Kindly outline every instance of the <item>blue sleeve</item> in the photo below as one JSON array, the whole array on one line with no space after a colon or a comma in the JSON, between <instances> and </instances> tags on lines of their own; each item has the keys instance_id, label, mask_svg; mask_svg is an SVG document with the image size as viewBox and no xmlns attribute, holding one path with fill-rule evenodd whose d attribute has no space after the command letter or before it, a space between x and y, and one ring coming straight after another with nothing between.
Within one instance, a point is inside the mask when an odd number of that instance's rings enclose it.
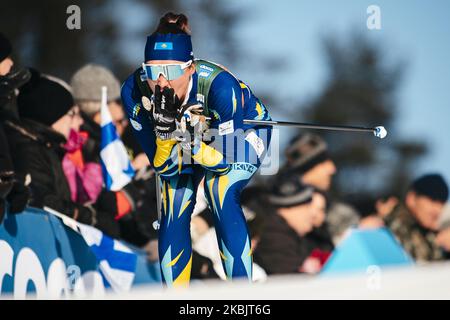
<instances>
[{"instance_id":1,"label":"blue sleeve","mask_svg":"<svg viewBox=\"0 0 450 320\"><path fill-rule=\"evenodd\" d=\"M153 161L156 149L156 137L153 130L153 125L149 117L148 111L143 108L141 102L141 95L136 85L133 72L126 80L123 84L121 90L121 96L125 112L133 128L134 134L144 151L147 155L152 166L153 166Z\"/></svg>"},{"instance_id":2,"label":"blue sleeve","mask_svg":"<svg viewBox=\"0 0 450 320\"><path fill-rule=\"evenodd\" d=\"M211 86L208 98L208 108L216 111L220 118L217 123L213 123L213 127L218 127L222 124L233 120L233 126L234 130L243 128L243 117L242 94L242 90L239 81L232 75L228 72L224 71L215 78Z\"/></svg>"}]
</instances>

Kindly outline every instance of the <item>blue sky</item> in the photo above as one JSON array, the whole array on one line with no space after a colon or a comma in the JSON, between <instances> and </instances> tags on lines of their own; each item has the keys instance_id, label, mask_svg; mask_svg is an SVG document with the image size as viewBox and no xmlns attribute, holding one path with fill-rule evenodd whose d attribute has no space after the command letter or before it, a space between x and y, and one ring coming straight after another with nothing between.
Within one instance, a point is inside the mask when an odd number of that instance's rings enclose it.
<instances>
[{"instance_id":1,"label":"blue sky","mask_svg":"<svg viewBox=\"0 0 450 320\"><path fill-rule=\"evenodd\" d=\"M433 1L417 0L375 1L355 0L337 1L327 0L305 1L291 0L287 1L251 0L244 1L232 0L229 6L246 9L246 19L238 28L239 45L243 52L254 52L262 50L289 62L289 67L276 74L277 79L273 79L262 70L254 70L243 67L236 71L242 79L250 84L257 93L259 87L265 90L275 90L285 104L306 101L318 93L326 79L326 72L321 45L321 36L331 33L344 38L354 30L363 32L385 49L388 59L403 59L408 63L407 70L398 92L398 105L397 130L391 134L414 139L423 140L430 145L430 153L417 166L417 175L430 171L438 171L445 175L446 179L450 184L450 131L449 127L450 113L450 1L440 0ZM378 5L381 10L381 30L368 30L366 25L367 15L366 10L369 5ZM283 118L282 111L275 116Z\"/></svg>"}]
</instances>

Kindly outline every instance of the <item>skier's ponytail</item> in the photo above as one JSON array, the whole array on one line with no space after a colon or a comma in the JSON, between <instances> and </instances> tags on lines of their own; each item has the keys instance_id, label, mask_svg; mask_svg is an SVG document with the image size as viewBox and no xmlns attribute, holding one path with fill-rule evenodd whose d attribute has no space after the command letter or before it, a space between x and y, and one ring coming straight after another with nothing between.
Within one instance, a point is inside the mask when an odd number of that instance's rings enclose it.
<instances>
[{"instance_id":1,"label":"skier's ponytail","mask_svg":"<svg viewBox=\"0 0 450 320\"><path fill-rule=\"evenodd\" d=\"M183 14L175 14L171 12L167 12L160 20L160 23L154 33L167 34L186 34L190 35L191 33L189 25L187 16Z\"/></svg>"},{"instance_id":2,"label":"skier's ponytail","mask_svg":"<svg viewBox=\"0 0 450 320\"><path fill-rule=\"evenodd\" d=\"M194 60L190 31L188 23L188 18L183 14L176 14L169 12L162 17L158 26L154 33L148 37L145 49L145 61L158 60L173 60L186 62L190 60Z\"/></svg>"}]
</instances>

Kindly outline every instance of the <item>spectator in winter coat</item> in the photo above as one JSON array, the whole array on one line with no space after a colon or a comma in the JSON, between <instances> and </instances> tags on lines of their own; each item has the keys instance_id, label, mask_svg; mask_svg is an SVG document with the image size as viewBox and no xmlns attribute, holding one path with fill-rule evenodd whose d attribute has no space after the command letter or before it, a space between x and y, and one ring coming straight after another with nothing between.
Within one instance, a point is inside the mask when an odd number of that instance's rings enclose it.
<instances>
[{"instance_id":1,"label":"spectator in winter coat","mask_svg":"<svg viewBox=\"0 0 450 320\"><path fill-rule=\"evenodd\" d=\"M429 174L418 178L411 184L403 202L396 206L393 211L385 219L385 223L392 231L410 255L419 262L443 260L449 255L444 248L450 249L449 239L445 236L449 231L449 229L438 232L440 219L449 194L448 185L440 175L436 174Z\"/></svg>"},{"instance_id":2,"label":"spectator in winter coat","mask_svg":"<svg viewBox=\"0 0 450 320\"><path fill-rule=\"evenodd\" d=\"M31 201L30 205L41 208L48 207L67 215L83 223L95 226L113 237L119 236L117 224L113 214L100 211L97 203L81 203L72 199L72 193L63 166L63 160L67 154L68 140L71 133L78 131L82 121L76 106L66 84L60 80L42 75L36 71L32 70L32 76L30 81L22 87L18 99L18 108L21 121L10 122L8 128L8 138L10 142L12 156L17 171L30 176ZM84 181L79 181L82 186Z\"/></svg>"},{"instance_id":3,"label":"spectator in winter coat","mask_svg":"<svg viewBox=\"0 0 450 320\"><path fill-rule=\"evenodd\" d=\"M323 195L314 192L313 188L302 185L299 180L295 179L283 179L274 183L274 187L268 195L268 199L269 203L272 207L271 211L265 219L264 225L259 243L255 251L255 262L259 265L269 274L276 274L297 273L302 272L302 265L310 253L305 237L314 227L314 222L319 210L323 210Z\"/></svg>"},{"instance_id":4,"label":"spectator in winter coat","mask_svg":"<svg viewBox=\"0 0 450 320\"><path fill-rule=\"evenodd\" d=\"M314 227L312 231L305 236L305 241L308 248L309 255L304 262L301 269L302 272L314 274L319 272L328 259L334 249L334 245L332 240L332 236L329 230L328 225L326 220L327 202L326 194L316 189L315 188L314 195L315 193L317 208L315 218L313 222Z\"/></svg>"},{"instance_id":5,"label":"spectator in winter coat","mask_svg":"<svg viewBox=\"0 0 450 320\"><path fill-rule=\"evenodd\" d=\"M296 175L302 184L310 185L323 192L328 193L332 183L332 179L337 170L335 165L328 152L328 147L325 141L319 135L308 133L304 133L293 138L285 152L287 162L278 175L285 175L289 176ZM334 244L338 243L348 228L358 223L359 219L358 213L354 208L347 204L331 198L328 206L326 219L327 223L327 227L331 233Z\"/></svg>"},{"instance_id":6,"label":"spectator in winter coat","mask_svg":"<svg viewBox=\"0 0 450 320\"><path fill-rule=\"evenodd\" d=\"M21 213L29 201L29 191L25 184L25 177L16 174L11 157L9 145L5 131L5 124L12 119L17 118L16 103L16 90L29 80L30 74L28 70L21 70L12 72L13 60L11 59L12 47L8 39L0 33L0 223L2 223L6 210L8 201L8 213Z\"/></svg>"}]
</instances>

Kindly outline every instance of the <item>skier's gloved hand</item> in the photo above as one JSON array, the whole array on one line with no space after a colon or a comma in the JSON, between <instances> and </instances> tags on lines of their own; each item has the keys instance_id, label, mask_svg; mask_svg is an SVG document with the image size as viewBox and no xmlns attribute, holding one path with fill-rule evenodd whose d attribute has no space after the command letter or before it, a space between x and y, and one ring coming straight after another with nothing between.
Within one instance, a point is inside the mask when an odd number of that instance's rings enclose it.
<instances>
[{"instance_id":1,"label":"skier's gloved hand","mask_svg":"<svg viewBox=\"0 0 450 320\"><path fill-rule=\"evenodd\" d=\"M176 129L175 118L177 114L177 110L181 104L177 96L174 91L174 89L166 87L161 91L161 87L157 85L151 102L151 112L154 122L154 129L156 134L160 139L165 140L170 139L174 130Z\"/></svg>"},{"instance_id":2,"label":"skier's gloved hand","mask_svg":"<svg viewBox=\"0 0 450 320\"><path fill-rule=\"evenodd\" d=\"M175 138L181 145L184 150L190 150L194 144L201 141L203 132L208 128L207 124L203 115L203 105L195 103L190 103L179 107L176 119L176 123L177 129L175 133Z\"/></svg>"}]
</instances>

